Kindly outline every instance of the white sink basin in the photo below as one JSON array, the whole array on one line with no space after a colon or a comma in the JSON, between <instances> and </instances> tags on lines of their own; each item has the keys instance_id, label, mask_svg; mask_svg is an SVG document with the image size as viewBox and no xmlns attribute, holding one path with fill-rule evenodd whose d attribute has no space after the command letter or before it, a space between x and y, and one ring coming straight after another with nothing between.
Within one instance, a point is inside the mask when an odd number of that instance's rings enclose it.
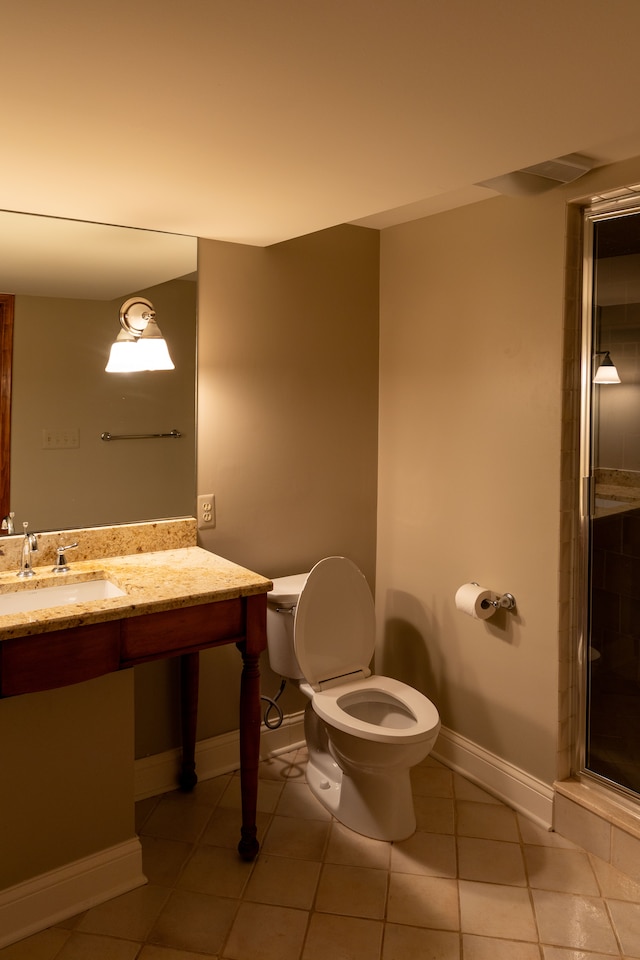
<instances>
[{"instance_id":1,"label":"white sink basin","mask_svg":"<svg viewBox=\"0 0 640 960\"><path fill-rule=\"evenodd\" d=\"M0 616L9 614L33 611L48 608L124 596L125 592L105 578L74 583L66 583L38 589L26 589L0 594Z\"/></svg>"}]
</instances>

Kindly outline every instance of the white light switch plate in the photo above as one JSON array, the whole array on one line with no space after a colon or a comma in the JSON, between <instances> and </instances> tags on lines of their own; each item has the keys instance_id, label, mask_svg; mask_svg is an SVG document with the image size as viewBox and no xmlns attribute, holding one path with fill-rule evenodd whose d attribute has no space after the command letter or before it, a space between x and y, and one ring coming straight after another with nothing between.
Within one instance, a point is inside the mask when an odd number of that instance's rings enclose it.
<instances>
[{"instance_id":1,"label":"white light switch plate","mask_svg":"<svg viewBox=\"0 0 640 960\"><path fill-rule=\"evenodd\" d=\"M70 449L79 447L79 429L75 427L67 428L43 428L42 433L42 449Z\"/></svg>"}]
</instances>

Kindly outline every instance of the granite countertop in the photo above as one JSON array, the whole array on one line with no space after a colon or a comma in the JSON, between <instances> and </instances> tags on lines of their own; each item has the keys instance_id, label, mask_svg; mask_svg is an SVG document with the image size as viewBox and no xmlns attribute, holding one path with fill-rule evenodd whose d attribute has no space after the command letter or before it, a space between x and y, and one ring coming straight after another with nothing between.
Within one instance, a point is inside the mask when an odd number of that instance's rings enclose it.
<instances>
[{"instance_id":1,"label":"granite countertop","mask_svg":"<svg viewBox=\"0 0 640 960\"><path fill-rule=\"evenodd\" d=\"M35 576L27 580L17 579L15 570L0 572L0 594L24 590L33 590L91 579L107 579L126 592L124 596L72 604L27 612L0 615L0 641L15 637L35 635L78 626L264 593L271 589L271 581L255 573L197 546L185 547L74 561L74 551L67 554L70 571L64 574L54 574L50 564L33 567Z\"/></svg>"},{"instance_id":2,"label":"granite countertop","mask_svg":"<svg viewBox=\"0 0 640 960\"><path fill-rule=\"evenodd\" d=\"M635 471L612 468L595 467L594 471L595 489L594 507L596 517L604 516L636 509L640 506L640 473Z\"/></svg>"}]
</instances>

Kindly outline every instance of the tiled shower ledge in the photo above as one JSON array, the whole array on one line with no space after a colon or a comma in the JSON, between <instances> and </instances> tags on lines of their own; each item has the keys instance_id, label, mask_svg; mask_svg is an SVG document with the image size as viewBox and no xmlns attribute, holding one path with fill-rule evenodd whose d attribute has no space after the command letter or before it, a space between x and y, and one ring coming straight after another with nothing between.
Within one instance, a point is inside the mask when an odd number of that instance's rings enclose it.
<instances>
[{"instance_id":1,"label":"tiled shower ledge","mask_svg":"<svg viewBox=\"0 0 640 960\"><path fill-rule=\"evenodd\" d=\"M624 797L613 796L602 788L579 780L571 779L564 781L560 781L555 784L556 792L596 815L606 820L614 826L640 840L640 810L634 812L634 805L631 800L626 801Z\"/></svg>"},{"instance_id":2,"label":"tiled shower ledge","mask_svg":"<svg viewBox=\"0 0 640 960\"><path fill-rule=\"evenodd\" d=\"M636 813L631 802L626 803L625 798L609 794L597 785L574 779L555 782L554 827L556 832L597 856L636 881L640 881L640 813Z\"/></svg>"}]
</instances>

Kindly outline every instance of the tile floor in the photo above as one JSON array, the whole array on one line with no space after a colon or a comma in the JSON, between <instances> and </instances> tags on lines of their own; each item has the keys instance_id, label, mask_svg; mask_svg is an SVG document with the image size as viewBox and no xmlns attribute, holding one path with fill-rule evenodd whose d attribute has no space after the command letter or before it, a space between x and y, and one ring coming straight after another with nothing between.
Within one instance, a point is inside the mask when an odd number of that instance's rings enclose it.
<instances>
[{"instance_id":1,"label":"tile floor","mask_svg":"<svg viewBox=\"0 0 640 960\"><path fill-rule=\"evenodd\" d=\"M640 886L558 835L546 832L430 758L415 770L413 778L418 830L410 840L392 844L361 838L330 818L308 791L303 773L304 753L300 751L261 764L259 830L263 849L253 864L242 863L235 852L239 826L239 777L227 775L199 784L192 795L173 793L137 804L147 885L0 951L0 960L293 960L602 960L606 958L640 958Z\"/></svg>"}]
</instances>

